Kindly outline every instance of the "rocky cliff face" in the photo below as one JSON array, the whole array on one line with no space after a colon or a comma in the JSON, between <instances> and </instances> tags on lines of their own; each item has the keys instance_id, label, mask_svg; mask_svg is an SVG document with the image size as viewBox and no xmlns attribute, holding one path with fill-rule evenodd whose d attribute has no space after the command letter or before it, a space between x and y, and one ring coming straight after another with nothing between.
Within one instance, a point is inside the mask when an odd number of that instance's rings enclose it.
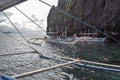
<instances>
[{"instance_id":1,"label":"rocky cliff face","mask_svg":"<svg viewBox=\"0 0 120 80\"><path fill-rule=\"evenodd\" d=\"M96 28L101 30L102 31L110 34L116 36L120 35L120 4L119 6L120 0L59 0L57 8L58 8L81 20L84 21L92 26L96 27ZM96 32L96 31L90 28L84 24L77 21L72 18L68 17L67 16L63 14L58 11L53 7L50 11L50 12L48 16L48 23L47 32L58 32L59 35L63 33L65 30L66 28L67 32L67 35L73 35L75 33L80 34L82 32Z\"/></svg>"}]
</instances>

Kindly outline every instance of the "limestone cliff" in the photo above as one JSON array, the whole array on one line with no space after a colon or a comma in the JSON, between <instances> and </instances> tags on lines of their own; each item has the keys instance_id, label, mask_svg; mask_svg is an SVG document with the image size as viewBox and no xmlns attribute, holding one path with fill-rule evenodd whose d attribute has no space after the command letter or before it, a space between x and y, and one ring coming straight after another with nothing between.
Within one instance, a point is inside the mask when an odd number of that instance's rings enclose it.
<instances>
[{"instance_id":1,"label":"limestone cliff","mask_svg":"<svg viewBox=\"0 0 120 80\"><path fill-rule=\"evenodd\" d=\"M112 35L116 35L116 36L120 35L120 4L119 6L120 0L59 0L57 8L58 8L81 20L84 21L92 26L97 27L95 28L99 29L104 32L108 33ZM48 17L48 23L47 32L58 32L59 35L65 31L66 28L67 32L67 36L72 35L75 33L80 34L82 32L96 32L95 30L91 29L87 26L82 23L79 22L59 12L53 7L50 11Z\"/></svg>"}]
</instances>

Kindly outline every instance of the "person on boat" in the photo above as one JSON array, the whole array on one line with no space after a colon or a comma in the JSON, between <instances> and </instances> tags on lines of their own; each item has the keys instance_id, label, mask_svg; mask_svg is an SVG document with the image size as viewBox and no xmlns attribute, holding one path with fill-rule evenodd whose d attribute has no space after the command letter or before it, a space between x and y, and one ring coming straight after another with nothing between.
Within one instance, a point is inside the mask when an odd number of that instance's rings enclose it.
<instances>
[{"instance_id":1,"label":"person on boat","mask_svg":"<svg viewBox=\"0 0 120 80\"><path fill-rule=\"evenodd\" d=\"M74 33L73 36L75 38L77 38L77 33Z\"/></svg>"},{"instance_id":2,"label":"person on boat","mask_svg":"<svg viewBox=\"0 0 120 80\"><path fill-rule=\"evenodd\" d=\"M78 38L77 37L77 33L74 33L73 36L74 39Z\"/></svg>"},{"instance_id":3,"label":"person on boat","mask_svg":"<svg viewBox=\"0 0 120 80\"><path fill-rule=\"evenodd\" d=\"M63 31L61 38L65 39L66 37L64 32Z\"/></svg>"}]
</instances>

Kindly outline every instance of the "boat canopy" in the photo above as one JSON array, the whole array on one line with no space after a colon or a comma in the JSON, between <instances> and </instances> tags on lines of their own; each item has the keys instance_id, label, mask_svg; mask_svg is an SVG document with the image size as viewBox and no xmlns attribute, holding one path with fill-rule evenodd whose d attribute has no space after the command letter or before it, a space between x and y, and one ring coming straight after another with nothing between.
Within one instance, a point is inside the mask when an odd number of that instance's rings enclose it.
<instances>
[{"instance_id":1,"label":"boat canopy","mask_svg":"<svg viewBox=\"0 0 120 80\"><path fill-rule=\"evenodd\" d=\"M25 1L28 1L26 0L0 0L0 12L6 9L16 5L21 3Z\"/></svg>"}]
</instances>

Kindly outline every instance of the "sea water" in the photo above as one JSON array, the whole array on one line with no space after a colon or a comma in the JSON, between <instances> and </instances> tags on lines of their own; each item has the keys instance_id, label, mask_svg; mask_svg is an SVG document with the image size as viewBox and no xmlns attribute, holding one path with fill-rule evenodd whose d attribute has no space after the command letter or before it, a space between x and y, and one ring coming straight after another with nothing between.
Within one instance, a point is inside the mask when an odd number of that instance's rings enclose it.
<instances>
[{"instance_id":1,"label":"sea water","mask_svg":"<svg viewBox=\"0 0 120 80\"><path fill-rule=\"evenodd\" d=\"M52 44L44 42L43 41L41 45L30 45L34 48L41 54L56 58L61 59L63 59L63 57L76 58L78 57L82 59L92 61L105 63L117 65L120 65L120 45L117 43L97 43L83 42L76 45L72 45L56 44ZM59 62L42 58L39 57L39 54L34 53L30 52L33 51L33 50L21 43L3 34L0 34L0 55L7 54L15 54L17 55L1 56L0 57L0 74L8 75L9 76L13 76L19 74L44 68L59 64L63 63L61 62ZM120 73L118 72L114 72L110 71L102 70L91 68L83 67L72 65L68 66L54 69L40 73L25 77L18 79L19 80L120 80ZM44 37L36 34L35 34L23 34L27 40L31 39L29 38ZM24 40L19 34L9 34L18 40L28 45ZM18 53L23 53L25 52L29 52L31 53L20 54Z\"/></svg>"}]
</instances>

